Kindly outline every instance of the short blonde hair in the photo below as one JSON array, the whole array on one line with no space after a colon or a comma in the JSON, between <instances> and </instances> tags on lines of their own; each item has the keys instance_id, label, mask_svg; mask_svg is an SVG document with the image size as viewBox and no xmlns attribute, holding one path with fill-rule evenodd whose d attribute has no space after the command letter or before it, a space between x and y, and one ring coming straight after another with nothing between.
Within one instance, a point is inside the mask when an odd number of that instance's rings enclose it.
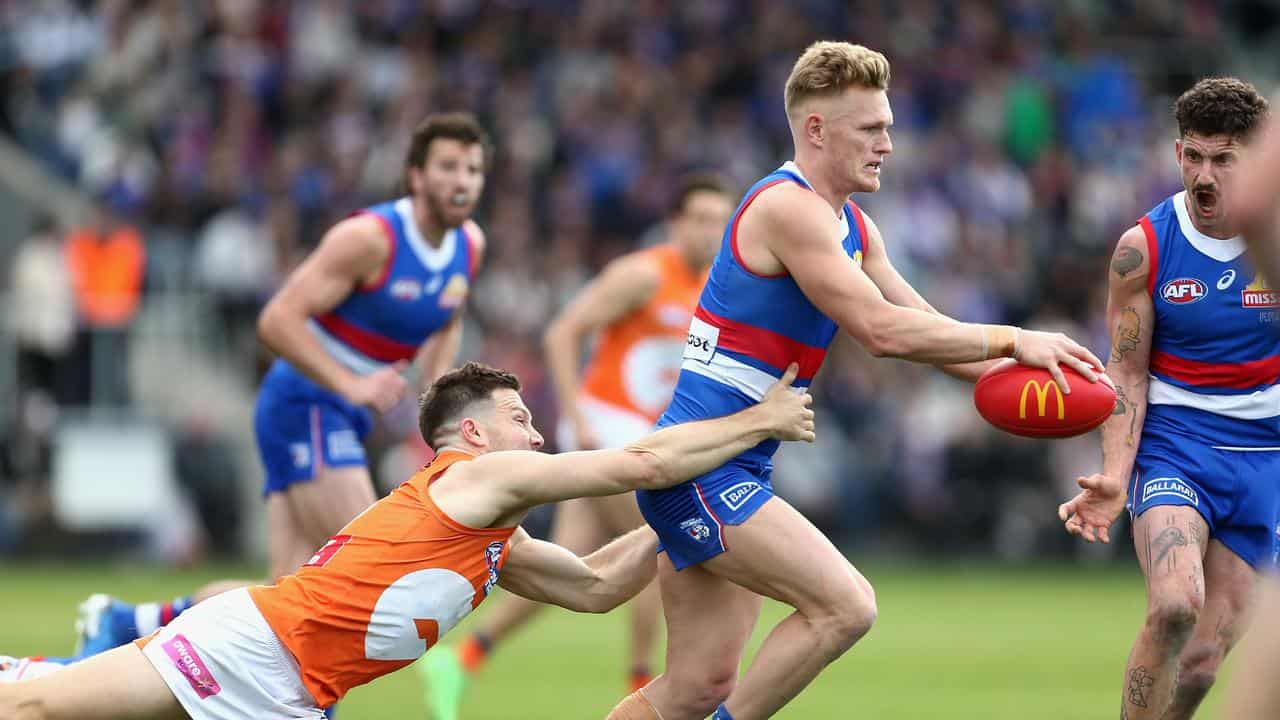
<instances>
[{"instance_id":1,"label":"short blonde hair","mask_svg":"<svg viewBox=\"0 0 1280 720\"><path fill-rule=\"evenodd\" d=\"M883 54L863 46L845 42L819 41L809 46L797 60L785 84L785 109L789 113L806 98L836 95L850 87L860 87L887 90L890 77L889 63Z\"/></svg>"}]
</instances>

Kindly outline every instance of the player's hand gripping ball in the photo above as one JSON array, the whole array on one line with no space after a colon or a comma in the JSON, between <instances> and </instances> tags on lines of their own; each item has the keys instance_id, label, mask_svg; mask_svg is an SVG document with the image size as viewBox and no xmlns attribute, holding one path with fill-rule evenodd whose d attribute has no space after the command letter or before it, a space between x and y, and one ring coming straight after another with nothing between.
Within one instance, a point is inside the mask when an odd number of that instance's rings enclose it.
<instances>
[{"instance_id":1,"label":"player's hand gripping ball","mask_svg":"<svg viewBox=\"0 0 1280 720\"><path fill-rule=\"evenodd\" d=\"M1044 369L1027 367L1010 360L992 367L979 378L974 388L974 403L980 415L995 427L1016 435L1038 438L1063 438L1083 434L1102 424L1114 412L1117 397L1113 382L1103 373L1098 382L1093 383L1065 365L1060 367L1070 387L1070 394L1065 393Z\"/></svg>"}]
</instances>

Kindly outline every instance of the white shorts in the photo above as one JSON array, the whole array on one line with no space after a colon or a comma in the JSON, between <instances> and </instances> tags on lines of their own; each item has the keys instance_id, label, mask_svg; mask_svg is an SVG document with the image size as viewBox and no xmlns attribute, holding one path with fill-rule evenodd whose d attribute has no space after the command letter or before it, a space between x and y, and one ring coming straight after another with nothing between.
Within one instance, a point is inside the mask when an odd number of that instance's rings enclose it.
<instances>
[{"instance_id":1,"label":"white shorts","mask_svg":"<svg viewBox=\"0 0 1280 720\"><path fill-rule=\"evenodd\" d=\"M251 599L246 589L241 588L223 593L194 606L158 632L143 648L143 653L160 674L176 698L193 720L242 720L249 717L261 720L323 719L323 712L303 684L297 662L283 646Z\"/></svg>"},{"instance_id":2,"label":"white shorts","mask_svg":"<svg viewBox=\"0 0 1280 720\"><path fill-rule=\"evenodd\" d=\"M602 448L620 448L643 437L653 431L654 423L647 418L630 411L596 399L587 395L580 395L578 401L580 410L590 426ZM574 451L578 449L572 421L565 418L560 421L557 428L557 444L560 451Z\"/></svg>"}]
</instances>

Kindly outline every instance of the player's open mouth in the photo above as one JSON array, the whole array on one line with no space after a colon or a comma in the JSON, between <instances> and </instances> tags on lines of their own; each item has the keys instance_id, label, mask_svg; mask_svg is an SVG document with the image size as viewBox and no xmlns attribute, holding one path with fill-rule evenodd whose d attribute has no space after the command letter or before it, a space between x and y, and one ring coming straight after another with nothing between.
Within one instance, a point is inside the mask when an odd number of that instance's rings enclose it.
<instances>
[{"instance_id":1,"label":"player's open mouth","mask_svg":"<svg viewBox=\"0 0 1280 720\"><path fill-rule=\"evenodd\" d=\"M1193 196L1198 211L1203 215L1211 215L1216 211L1218 203L1216 192L1202 190L1193 192Z\"/></svg>"},{"instance_id":2,"label":"player's open mouth","mask_svg":"<svg viewBox=\"0 0 1280 720\"><path fill-rule=\"evenodd\" d=\"M469 194L460 192L451 195L450 200L451 204L456 207L465 207L469 202Z\"/></svg>"},{"instance_id":3,"label":"player's open mouth","mask_svg":"<svg viewBox=\"0 0 1280 720\"><path fill-rule=\"evenodd\" d=\"M868 163L863 167L876 174L880 173L882 163L877 161Z\"/></svg>"}]
</instances>

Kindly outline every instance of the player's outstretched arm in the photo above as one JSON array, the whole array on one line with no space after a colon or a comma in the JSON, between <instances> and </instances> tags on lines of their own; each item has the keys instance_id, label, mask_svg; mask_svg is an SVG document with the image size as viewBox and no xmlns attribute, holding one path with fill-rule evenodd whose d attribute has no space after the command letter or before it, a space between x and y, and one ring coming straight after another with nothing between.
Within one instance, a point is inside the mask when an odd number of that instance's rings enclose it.
<instances>
[{"instance_id":1,"label":"player's outstretched arm","mask_svg":"<svg viewBox=\"0 0 1280 720\"><path fill-rule=\"evenodd\" d=\"M346 298L358 284L371 280L380 272L389 255L385 233L373 216L361 215L340 222L327 232L320 245L289 277L285 284L268 303L258 319L258 335L265 344L314 381L359 405L367 405L384 412L395 404L404 393L407 384L399 374L407 363L401 363L362 377L352 373L329 355L307 325L308 320L332 310Z\"/></svg>"},{"instance_id":2,"label":"player's outstretched arm","mask_svg":"<svg viewBox=\"0 0 1280 720\"><path fill-rule=\"evenodd\" d=\"M499 578L499 585L514 593L535 601L554 604L574 611L598 613L607 612L630 599L648 585L656 573L657 537L650 528L644 526L626 534L587 556L581 558L559 545L534 539L521 528L513 534L507 559Z\"/></svg>"},{"instance_id":3,"label":"player's outstretched arm","mask_svg":"<svg viewBox=\"0 0 1280 720\"><path fill-rule=\"evenodd\" d=\"M1148 287L1150 260L1143 230L1137 225L1123 234L1114 252L1108 275L1108 324L1112 328L1111 349L1106 371L1116 386L1117 400L1112 416L1101 427L1103 466L1101 473L1077 479L1082 491L1058 509L1067 532L1091 542L1099 539L1109 543L1109 527L1124 508L1128 480L1131 475L1146 414L1149 362L1154 326L1154 307Z\"/></svg>"},{"instance_id":4,"label":"player's outstretched arm","mask_svg":"<svg viewBox=\"0 0 1280 720\"><path fill-rule=\"evenodd\" d=\"M663 489L710 471L767 439L812 441L815 437L811 395L791 386L799 367L793 363L758 404L728 416L663 428L623 448L552 455L532 452L493 452L450 468L464 481L476 479L475 492L484 495L483 502L476 500L471 506L485 508L493 517L487 518L472 517L471 522L492 521L519 509L577 497L607 495L640 489Z\"/></svg>"},{"instance_id":5,"label":"player's outstretched arm","mask_svg":"<svg viewBox=\"0 0 1280 720\"><path fill-rule=\"evenodd\" d=\"M544 357L553 380L553 385L562 416L571 420L580 450L595 449L598 444L578 405L578 370L581 365L581 348L587 336L609 325L642 305L651 298L661 282L660 269L645 256L628 255L611 262L598 277L582 289L561 311L549 326L543 338Z\"/></svg>"},{"instance_id":6,"label":"player's outstretched arm","mask_svg":"<svg viewBox=\"0 0 1280 720\"><path fill-rule=\"evenodd\" d=\"M968 363L1003 357L1015 357L1024 364L1047 369L1065 392L1071 392L1058 364L1066 364L1093 382L1103 365L1089 350L1060 333L1043 333L1007 326L960 323L945 316L889 302L871 279L846 255L839 242L837 226L831 221L831 208L816 194L785 182L763 192L738 222L739 243L747 235L757 239L799 285L808 298L874 355L936 365Z\"/></svg>"},{"instance_id":7,"label":"player's outstretched arm","mask_svg":"<svg viewBox=\"0 0 1280 720\"><path fill-rule=\"evenodd\" d=\"M888 256L881 233L878 227L866 213L862 213L866 230L865 247L862 269L889 302L902 307L912 308L937 315L942 315L902 277ZM959 379L974 383L985 372L1000 361L998 358L980 362L937 365L939 370Z\"/></svg>"}]
</instances>

